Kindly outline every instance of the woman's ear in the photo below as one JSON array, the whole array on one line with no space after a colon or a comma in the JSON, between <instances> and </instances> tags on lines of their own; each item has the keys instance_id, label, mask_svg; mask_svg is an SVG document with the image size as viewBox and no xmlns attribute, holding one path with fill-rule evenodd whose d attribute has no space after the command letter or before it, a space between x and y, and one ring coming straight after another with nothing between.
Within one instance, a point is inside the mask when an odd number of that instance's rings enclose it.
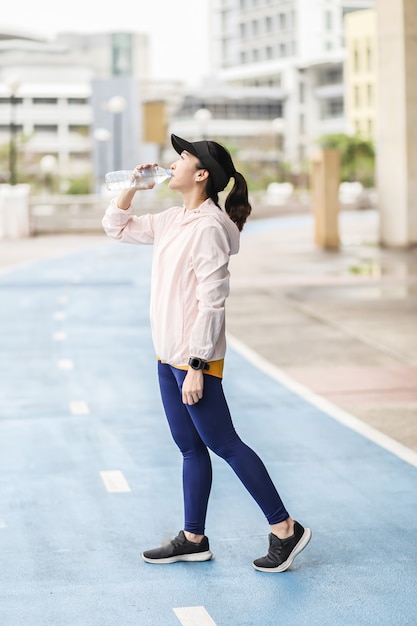
<instances>
[{"instance_id":1,"label":"woman's ear","mask_svg":"<svg viewBox=\"0 0 417 626\"><path fill-rule=\"evenodd\" d=\"M200 171L199 169L196 175L196 180L199 181L204 181L208 179L209 174L208 170L204 169L201 169Z\"/></svg>"}]
</instances>

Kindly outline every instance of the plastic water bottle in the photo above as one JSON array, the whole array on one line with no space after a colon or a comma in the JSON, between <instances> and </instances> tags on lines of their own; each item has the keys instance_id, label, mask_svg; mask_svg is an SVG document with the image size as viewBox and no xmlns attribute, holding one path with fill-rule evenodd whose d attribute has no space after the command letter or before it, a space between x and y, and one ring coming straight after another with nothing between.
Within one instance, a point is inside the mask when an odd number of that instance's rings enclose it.
<instances>
[{"instance_id":1,"label":"plastic water bottle","mask_svg":"<svg viewBox=\"0 0 417 626\"><path fill-rule=\"evenodd\" d=\"M138 189L151 189L156 185L171 177L171 169L165 169L159 166L130 170L124 170L108 172L105 176L106 187L111 191L115 191L133 188Z\"/></svg>"}]
</instances>

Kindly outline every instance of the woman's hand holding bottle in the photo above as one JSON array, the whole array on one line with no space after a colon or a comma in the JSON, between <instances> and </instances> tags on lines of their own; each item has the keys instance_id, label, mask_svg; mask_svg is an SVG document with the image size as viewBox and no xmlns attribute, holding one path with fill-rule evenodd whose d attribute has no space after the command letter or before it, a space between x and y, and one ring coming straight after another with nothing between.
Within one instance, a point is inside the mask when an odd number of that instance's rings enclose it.
<instances>
[{"instance_id":1,"label":"woman's hand holding bottle","mask_svg":"<svg viewBox=\"0 0 417 626\"><path fill-rule=\"evenodd\" d=\"M106 185L110 191L114 191L128 189L151 189L156 185L171 177L171 170L162 168L157 163L152 164L143 164L139 165L133 170L124 170L108 172L105 177Z\"/></svg>"},{"instance_id":2,"label":"woman's hand holding bottle","mask_svg":"<svg viewBox=\"0 0 417 626\"><path fill-rule=\"evenodd\" d=\"M152 189L156 183L151 175L146 176L146 170L151 171L157 168L162 169L156 164L143 164L136 166L135 170L125 170L106 173L106 183L109 190L121 190L117 200L117 204L118 208L125 210L129 209L134 196L139 189ZM142 180L141 187L137 182ZM144 179L147 183L143 183Z\"/></svg>"}]
</instances>

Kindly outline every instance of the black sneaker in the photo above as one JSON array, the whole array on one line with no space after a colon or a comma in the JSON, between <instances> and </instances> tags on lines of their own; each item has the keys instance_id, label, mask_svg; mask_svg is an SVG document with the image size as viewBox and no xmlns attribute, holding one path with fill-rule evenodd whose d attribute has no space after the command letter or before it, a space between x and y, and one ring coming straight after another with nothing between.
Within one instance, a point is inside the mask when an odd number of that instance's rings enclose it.
<instances>
[{"instance_id":1,"label":"black sneaker","mask_svg":"<svg viewBox=\"0 0 417 626\"><path fill-rule=\"evenodd\" d=\"M176 538L175 538L168 544L162 547L146 551L142 554L142 558L149 563L156 563L166 564L181 561L191 561L195 562L211 560L212 554L209 548L209 543L208 539L205 535L201 542L197 543L187 540L183 531L181 530Z\"/></svg>"},{"instance_id":2,"label":"black sneaker","mask_svg":"<svg viewBox=\"0 0 417 626\"><path fill-rule=\"evenodd\" d=\"M280 539L271 532L269 536L269 550L267 555L258 559L253 562L253 566L258 570L264 572L282 572L288 569L291 565L294 559L307 545L311 538L312 534L310 528L303 528L299 523L295 521L294 530L294 534L290 537L286 539Z\"/></svg>"}]
</instances>

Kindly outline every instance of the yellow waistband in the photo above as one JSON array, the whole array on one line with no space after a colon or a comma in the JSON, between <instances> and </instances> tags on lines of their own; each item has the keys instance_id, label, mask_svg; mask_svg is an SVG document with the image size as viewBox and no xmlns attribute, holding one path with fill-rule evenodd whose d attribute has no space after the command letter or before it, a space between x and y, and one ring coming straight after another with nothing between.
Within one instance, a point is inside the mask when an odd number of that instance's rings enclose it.
<instances>
[{"instance_id":1,"label":"yellow waistband","mask_svg":"<svg viewBox=\"0 0 417 626\"><path fill-rule=\"evenodd\" d=\"M209 375L215 376L221 378L222 378L223 374L224 364L224 358L219 360L211 361L208 362L209 366L209 370L203 370L204 374ZM172 367L186 371L189 369L189 365L172 365Z\"/></svg>"}]
</instances>

